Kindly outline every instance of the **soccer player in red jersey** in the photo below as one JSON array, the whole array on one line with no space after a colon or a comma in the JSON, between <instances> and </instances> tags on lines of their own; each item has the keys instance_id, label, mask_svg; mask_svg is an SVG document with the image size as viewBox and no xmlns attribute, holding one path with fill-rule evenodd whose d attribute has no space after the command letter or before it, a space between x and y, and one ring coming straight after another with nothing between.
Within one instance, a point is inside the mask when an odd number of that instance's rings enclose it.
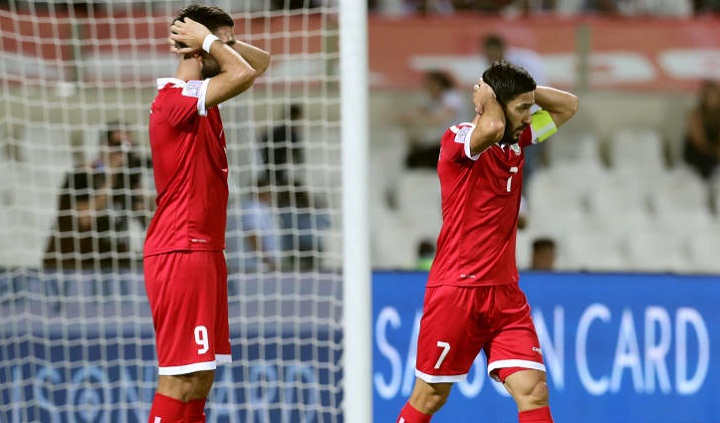
<instances>
[{"instance_id":1,"label":"soccer player in red jersey","mask_svg":"<svg viewBox=\"0 0 720 423\"><path fill-rule=\"evenodd\" d=\"M159 369L159 380L148 423L205 422L204 408L214 377L216 365L231 362L227 300L227 272L223 250L228 196L226 145L218 104L248 90L269 65L270 55L265 51L235 39L233 31L234 22L227 13L216 7L195 5L184 8L171 27L171 50L181 56L175 78L158 79L158 93L151 107L149 130L157 197L157 209L148 229L144 250L145 286L154 322Z\"/></svg>"},{"instance_id":2,"label":"soccer player in red jersey","mask_svg":"<svg viewBox=\"0 0 720 423\"><path fill-rule=\"evenodd\" d=\"M578 99L570 93L538 85L524 69L503 61L495 63L485 71L480 82L473 87L473 100L477 113L472 123L458 124L447 129L442 138L438 168L441 189L443 224L437 242L437 253L429 274L418 342L415 388L398 418L397 423L426 423L442 407L449 395L453 383L464 380L480 350L486 353L489 375L502 383L518 405L520 423L548 423L553 422L549 408L545 369L537 336L525 296L518 286L519 278L515 260L515 248L524 156L524 149L543 141L574 115L578 106ZM535 112L530 111L536 103L541 108Z\"/></svg>"}]
</instances>

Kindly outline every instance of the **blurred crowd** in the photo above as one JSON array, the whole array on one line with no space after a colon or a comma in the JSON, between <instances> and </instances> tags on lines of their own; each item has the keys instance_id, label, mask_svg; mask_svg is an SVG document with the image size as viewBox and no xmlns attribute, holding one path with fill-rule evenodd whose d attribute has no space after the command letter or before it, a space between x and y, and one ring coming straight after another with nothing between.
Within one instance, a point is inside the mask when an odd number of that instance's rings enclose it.
<instances>
[{"instance_id":1,"label":"blurred crowd","mask_svg":"<svg viewBox=\"0 0 720 423\"><path fill-rule=\"evenodd\" d=\"M373 12L398 15L407 14L450 14L458 12L474 12L486 14L540 14L549 13L572 14L596 14L622 16L652 16L683 17L720 12L720 0L715 0L369 0L369 9Z\"/></svg>"},{"instance_id":2,"label":"blurred crowd","mask_svg":"<svg viewBox=\"0 0 720 423\"><path fill-rule=\"evenodd\" d=\"M720 13L720 0L368 0L368 8L371 13L391 15L473 13L509 15L562 14L595 14L625 16L651 16L682 17L707 14ZM78 11L113 9L140 8L145 9L146 5L142 2L119 2L115 4L111 2L85 1L50 1L46 3L35 4L25 0L0 0L0 9L39 9L51 7L55 10L72 8ZM238 12L276 11L293 10L303 10L311 11L330 7L335 8L339 6L341 0L268 0L247 0L239 4L224 0ZM159 2L154 7L165 9L167 2Z\"/></svg>"}]
</instances>

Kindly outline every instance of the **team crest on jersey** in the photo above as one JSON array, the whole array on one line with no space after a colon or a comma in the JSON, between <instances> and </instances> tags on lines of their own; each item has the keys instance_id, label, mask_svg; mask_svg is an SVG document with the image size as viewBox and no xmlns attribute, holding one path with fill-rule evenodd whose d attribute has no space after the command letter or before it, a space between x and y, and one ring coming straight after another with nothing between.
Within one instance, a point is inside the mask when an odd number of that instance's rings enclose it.
<instances>
[{"instance_id":1,"label":"team crest on jersey","mask_svg":"<svg viewBox=\"0 0 720 423\"><path fill-rule=\"evenodd\" d=\"M512 150L516 155L520 155L521 154L521 150L520 146L516 143L514 145L513 143L510 147Z\"/></svg>"},{"instance_id":2,"label":"team crest on jersey","mask_svg":"<svg viewBox=\"0 0 720 423\"><path fill-rule=\"evenodd\" d=\"M195 80L191 80L186 83L183 89L182 94L184 96L198 98L203 81Z\"/></svg>"}]
</instances>

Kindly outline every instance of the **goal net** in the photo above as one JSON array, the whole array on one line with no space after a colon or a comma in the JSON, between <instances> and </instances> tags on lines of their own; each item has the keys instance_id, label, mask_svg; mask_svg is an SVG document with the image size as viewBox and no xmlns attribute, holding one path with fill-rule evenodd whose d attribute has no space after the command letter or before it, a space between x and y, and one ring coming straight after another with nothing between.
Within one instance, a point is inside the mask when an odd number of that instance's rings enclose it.
<instances>
[{"instance_id":1,"label":"goal net","mask_svg":"<svg viewBox=\"0 0 720 423\"><path fill-rule=\"evenodd\" d=\"M175 1L0 1L0 79L2 86L0 129L0 422L145 422L158 378L153 329L143 283L142 250L145 230L153 212L155 195L147 126L150 105L156 92L156 78L175 76L177 58L169 52L167 38L170 21L186 3ZM230 322L234 364L218 369L207 409L209 422L340 422L342 393L342 284L340 96L338 70L339 19L334 2L307 0L211 1L234 15L236 37L272 52L271 69L248 92L222 105L230 168L227 243Z\"/></svg>"}]
</instances>

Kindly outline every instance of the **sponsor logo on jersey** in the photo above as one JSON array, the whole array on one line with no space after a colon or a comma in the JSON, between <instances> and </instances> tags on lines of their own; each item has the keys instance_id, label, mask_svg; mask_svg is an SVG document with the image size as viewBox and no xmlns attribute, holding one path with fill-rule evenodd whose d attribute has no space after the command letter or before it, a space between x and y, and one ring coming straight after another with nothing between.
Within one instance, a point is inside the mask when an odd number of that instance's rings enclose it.
<instances>
[{"instance_id":1,"label":"sponsor logo on jersey","mask_svg":"<svg viewBox=\"0 0 720 423\"><path fill-rule=\"evenodd\" d=\"M538 354L542 355L542 353L541 348L537 347L532 347L532 349L533 351L538 353Z\"/></svg>"}]
</instances>

